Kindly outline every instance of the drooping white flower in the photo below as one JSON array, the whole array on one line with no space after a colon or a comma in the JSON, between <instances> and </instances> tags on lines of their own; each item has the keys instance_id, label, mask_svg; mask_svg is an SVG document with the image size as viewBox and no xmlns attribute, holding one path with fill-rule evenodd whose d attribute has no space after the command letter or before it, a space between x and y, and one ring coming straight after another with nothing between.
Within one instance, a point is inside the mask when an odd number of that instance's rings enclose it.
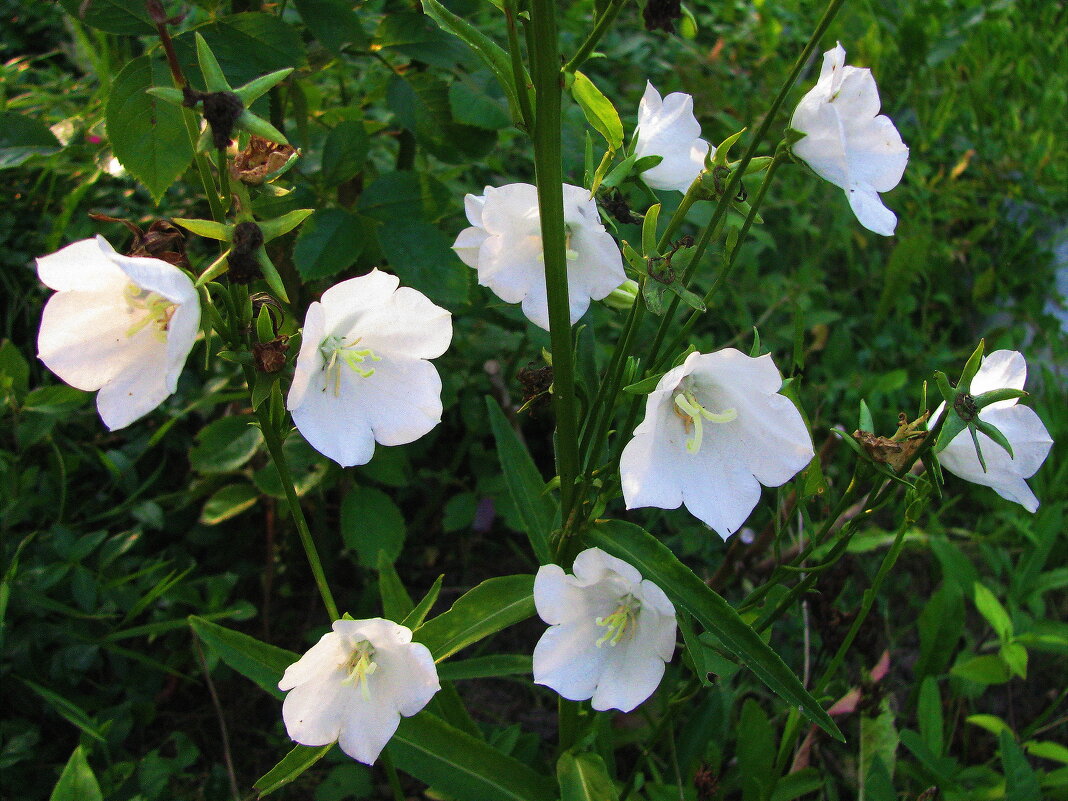
<instances>
[{"instance_id":1,"label":"drooping white flower","mask_svg":"<svg viewBox=\"0 0 1068 801\"><path fill-rule=\"evenodd\" d=\"M981 431L977 435L987 468L984 473L969 432L965 430L958 434L937 457L943 467L965 480L992 488L1002 497L1022 505L1031 513L1037 510L1039 501L1025 481L1036 473L1051 449L1052 439L1038 415L1031 408L1019 404L1015 398L990 404L979 411L979 419L998 428L1012 446L1013 457ZM999 350L986 355L972 381L970 394L974 396L1000 388L1023 389L1027 373L1026 361L1020 352ZM934 420L944 413L944 403L935 411Z\"/></svg>"},{"instance_id":2,"label":"drooping white flower","mask_svg":"<svg viewBox=\"0 0 1068 801\"><path fill-rule=\"evenodd\" d=\"M283 704L283 719L289 736L298 743L309 746L322 746L336 741L346 754L362 763L372 765L398 727L401 716L409 717L420 711L440 688L433 657L426 646L412 642L412 630L386 619L374 618L362 620L337 620L326 634L295 663L288 667L278 685L281 690L288 692Z\"/></svg>"},{"instance_id":3,"label":"drooping white flower","mask_svg":"<svg viewBox=\"0 0 1068 801\"><path fill-rule=\"evenodd\" d=\"M477 270L479 284L488 287L506 303L521 303L523 312L530 321L548 331L549 325L540 219L536 186L518 183L497 188L486 187L484 196L465 196L465 209L472 226L462 231L452 247L464 263ZM564 218L567 237L568 296L572 326L586 312L591 300L603 299L626 280L619 249L601 222L596 205L585 188L563 184Z\"/></svg>"},{"instance_id":4,"label":"drooping white flower","mask_svg":"<svg viewBox=\"0 0 1068 801\"><path fill-rule=\"evenodd\" d=\"M645 417L621 455L620 470L623 493L628 508L652 506L671 510L681 504L725 538L739 529L759 500L762 485L773 487L783 484L809 463L814 454L810 435L798 410L789 399L777 393L783 381L769 354L754 359L731 347L709 354L691 353L681 365L667 372L647 398Z\"/></svg>"},{"instance_id":5,"label":"drooping white flower","mask_svg":"<svg viewBox=\"0 0 1068 801\"><path fill-rule=\"evenodd\" d=\"M297 428L312 447L344 467L367 463L373 455L375 442L388 446L410 443L427 433L441 421L441 379L429 359L439 356L448 348L452 335L451 314L414 289L400 286L398 278L375 269L363 276L349 279L330 288L308 309L302 335L302 343L286 405Z\"/></svg>"},{"instance_id":6,"label":"drooping white flower","mask_svg":"<svg viewBox=\"0 0 1068 801\"><path fill-rule=\"evenodd\" d=\"M816 85L802 98L793 115L790 127L807 135L792 147L793 153L802 159L821 177L845 190L851 207L860 223L873 232L887 236L892 235L897 224L897 216L884 206L878 193L890 191L899 183L910 153L893 123L887 116L879 114L880 100L877 87L869 69L845 66L845 51L839 43L834 49L826 52L821 73Z\"/></svg>"},{"instance_id":7,"label":"drooping white flower","mask_svg":"<svg viewBox=\"0 0 1068 801\"><path fill-rule=\"evenodd\" d=\"M534 597L539 617L550 626L535 647L533 658L534 682L548 686L570 701L590 699L595 710L618 709L627 713L647 699L657 688L675 648L676 624L674 607L661 588L641 576L637 569L595 547L581 552L575 559L572 576L555 564L540 566L534 585Z\"/></svg>"},{"instance_id":8,"label":"drooping white flower","mask_svg":"<svg viewBox=\"0 0 1068 801\"><path fill-rule=\"evenodd\" d=\"M200 321L199 299L192 281L178 268L157 258L124 256L116 252L102 236L72 243L57 252L37 259L38 276L43 283L56 291L44 307L38 339L38 357L61 379L72 386L87 391L99 390L96 408L109 430L121 429L153 410L176 390L178 378L197 335Z\"/></svg>"},{"instance_id":9,"label":"drooping white flower","mask_svg":"<svg viewBox=\"0 0 1068 801\"><path fill-rule=\"evenodd\" d=\"M701 127L693 112L693 96L680 92L672 93L663 98L651 83L647 81L647 87L639 105L638 122L634 134L637 140L633 153L639 158L655 155L663 157L660 164L642 173L642 179L654 189L686 192L703 168L706 155L710 152L710 144L700 137Z\"/></svg>"}]
</instances>

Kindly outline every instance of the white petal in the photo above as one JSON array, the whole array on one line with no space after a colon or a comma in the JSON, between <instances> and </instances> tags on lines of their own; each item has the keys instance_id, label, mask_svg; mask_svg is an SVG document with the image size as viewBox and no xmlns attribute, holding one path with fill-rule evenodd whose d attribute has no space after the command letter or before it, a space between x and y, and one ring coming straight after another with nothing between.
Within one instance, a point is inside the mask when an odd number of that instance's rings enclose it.
<instances>
[{"instance_id":1,"label":"white petal","mask_svg":"<svg viewBox=\"0 0 1068 801\"><path fill-rule=\"evenodd\" d=\"M665 672L665 662L659 653L665 634L669 634L674 645L675 619L665 619L654 610L643 607L638 616L637 624L630 638L624 638L615 646L606 644L601 648L608 653L596 690L592 696L591 705L596 710L618 709L623 712L629 712L648 698L657 688Z\"/></svg>"},{"instance_id":2,"label":"white petal","mask_svg":"<svg viewBox=\"0 0 1068 801\"><path fill-rule=\"evenodd\" d=\"M341 683L343 676L338 670L335 675L303 683L288 692L283 703L283 718L289 737L298 743L309 746L319 746L331 743L338 739L347 711L347 700L353 693L353 687Z\"/></svg>"},{"instance_id":3,"label":"white petal","mask_svg":"<svg viewBox=\"0 0 1068 801\"><path fill-rule=\"evenodd\" d=\"M338 740L338 744L342 751L359 762L369 765L373 764L398 727L400 720L400 715L393 703L393 699L388 697L376 698L374 690L374 676L371 676L371 698L366 700L360 692L351 688L343 697L344 708Z\"/></svg>"},{"instance_id":4,"label":"white petal","mask_svg":"<svg viewBox=\"0 0 1068 801\"><path fill-rule=\"evenodd\" d=\"M540 566L535 578L533 594L539 617L547 624L554 625L573 621L581 617L595 617L589 609L586 594L571 580L560 566L553 564Z\"/></svg>"},{"instance_id":5,"label":"white petal","mask_svg":"<svg viewBox=\"0 0 1068 801\"><path fill-rule=\"evenodd\" d=\"M623 582L616 592L617 597L635 592L642 579L640 572L630 564L595 547L580 552L575 559L573 567L574 576L581 586L589 587L617 576ZM597 612L594 616L600 616L603 612Z\"/></svg>"},{"instance_id":6,"label":"white petal","mask_svg":"<svg viewBox=\"0 0 1068 801\"><path fill-rule=\"evenodd\" d=\"M593 696L610 649L596 647L596 641L602 636L603 630L589 617L567 624L551 626L538 641L533 654L533 668L534 682L551 688L568 700L584 700Z\"/></svg>"},{"instance_id":7,"label":"white petal","mask_svg":"<svg viewBox=\"0 0 1068 801\"><path fill-rule=\"evenodd\" d=\"M724 431L705 431L705 440L698 453L692 455L682 449L680 459L690 457L688 474L692 477L683 490L683 499L688 511L711 527L725 539L740 528L759 501L761 492L760 484L746 464L746 453L738 439ZM715 429L725 428L731 424L716 425Z\"/></svg>"},{"instance_id":8,"label":"white petal","mask_svg":"<svg viewBox=\"0 0 1068 801\"><path fill-rule=\"evenodd\" d=\"M348 394L354 397L353 403L365 405L366 418L372 428L374 439L382 445L391 446L409 443L425 435L440 422L442 411L440 378L435 366L427 361L388 357L373 365L376 373L366 378L361 377L346 368L342 368L342 395Z\"/></svg>"},{"instance_id":9,"label":"white petal","mask_svg":"<svg viewBox=\"0 0 1068 801\"><path fill-rule=\"evenodd\" d=\"M347 659L348 655L343 646L343 638L332 630L324 634L317 643L302 655L298 661L287 667L278 685L280 690L287 691L307 682L324 680L336 671Z\"/></svg>"},{"instance_id":10,"label":"white petal","mask_svg":"<svg viewBox=\"0 0 1068 801\"><path fill-rule=\"evenodd\" d=\"M199 332L201 310L198 300L189 301L176 307L168 324L166 357L167 361L166 384L170 393L176 392L178 379Z\"/></svg>"},{"instance_id":11,"label":"white petal","mask_svg":"<svg viewBox=\"0 0 1068 801\"><path fill-rule=\"evenodd\" d=\"M482 226L482 213L486 200L485 195L481 196L477 196L472 194L467 194L464 199L465 211L467 217L471 225L481 229Z\"/></svg>"},{"instance_id":12,"label":"white petal","mask_svg":"<svg viewBox=\"0 0 1068 801\"><path fill-rule=\"evenodd\" d=\"M538 210L538 200L536 186L524 183L515 183L496 188L486 187L486 202L483 208L482 219L483 226L490 235L527 235L540 233L540 220Z\"/></svg>"},{"instance_id":13,"label":"white petal","mask_svg":"<svg viewBox=\"0 0 1068 801\"><path fill-rule=\"evenodd\" d=\"M681 424L670 408L672 400L667 391L650 393L647 399L645 417L622 452L620 460L621 485L627 509L651 506L656 508L675 509L683 502L682 484L675 468L680 440L684 449L685 441Z\"/></svg>"},{"instance_id":14,"label":"white petal","mask_svg":"<svg viewBox=\"0 0 1068 801\"><path fill-rule=\"evenodd\" d=\"M368 274L340 282L323 293L321 301L324 313L324 330L328 333L346 333L353 329L353 321L368 310L373 309L387 302L399 286L399 280L396 276L380 271L376 268Z\"/></svg>"},{"instance_id":15,"label":"white petal","mask_svg":"<svg viewBox=\"0 0 1068 801\"><path fill-rule=\"evenodd\" d=\"M363 464L371 460L374 450L374 438L369 417L369 411L360 396L341 392L335 396L333 386L326 386L325 373L320 372L317 376L313 374L300 397L299 405L294 406L292 390L289 398L290 410L294 424L310 445L316 450L344 467ZM351 371L342 367L342 380Z\"/></svg>"},{"instance_id":16,"label":"white petal","mask_svg":"<svg viewBox=\"0 0 1068 801\"><path fill-rule=\"evenodd\" d=\"M867 186L878 192L886 192L895 188L900 181L908 161L909 151L891 120L883 114L858 127L849 137L847 153L850 182Z\"/></svg>"},{"instance_id":17,"label":"white petal","mask_svg":"<svg viewBox=\"0 0 1068 801\"><path fill-rule=\"evenodd\" d=\"M477 269L479 252L482 245L490 235L485 230L477 227L470 227L461 231L452 247L460 259L468 266Z\"/></svg>"},{"instance_id":18,"label":"white petal","mask_svg":"<svg viewBox=\"0 0 1068 801\"><path fill-rule=\"evenodd\" d=\"M638 124L633 135L638 139L634 151L639 158L651 155L662 156L662 162L642 174L643 180L653 189L686 191L703 168L705 155L709 149L708 143L700 138L700 125L693 113L693 97L683 93L671 93L661 101L659 94L648 82L645 94L639 105Z\"/></svg>"},{"instance_id":19,"label":"white petal","mask_svg":"<svg viewBox=\"0 0 1068 801\"><path fill-rule=\"evenodd\" d=\"M572 229L571 249L579 255L568 262L568 275L569 297L580 295L588 301L603 299L626 280L621 254L614 240L599 223L595 228L591 226ZM576 316L571 323L578 321Z\"/></svg>"},{"instance_id":20,"label":"white petal","mask_svg":"<svg viewBox=\"0 0 1068 801\"><path fill-rule=\"evenodd\" d=\"M120 295L128 280L126 276L109 256L115 252L106 241L100 236L73 243L52 254L37 259L38 278L50 288L61 291L112 292Z\"/></svg>"},{"instance_id":21,"label":"white petal","mask_svg":"<svg viewBox=\"0 0 1068 801\"><path fill-rule=\"evenodd\" d=\"M120 429L149 413L162 403L172 392L168 375L165 354L167 345L154 340L151 332L146 329L133 338L148 340L142 352L148 354L142 362L121 372L102 387L97 396L97 408L103 422L112 431Z\"/></svg>"},{"instance_id":22,"label":"white petal","mask_svg":"<svg viewBox=\"0 0 1068 801\"><path fill-rule=\"evenodd\" d=\"M361 346L372 348L377 354L420 359L431 359L443 354L451 343L452 331L451 313L436 305L420 292L408 287L401 287L384 302L362 314L352 330L361 340Z\"/></svg>"},{"instance_id":23,"label":"white petal","mask_svg":"<svg viewBox=\"0 0 1068 801\"><path fill-rule=\"evenodd\" d=\"M156 258L123 256L112 249L109 243L100 239L101 248L111 251L109 257L129 278L135 284L143 289L154 292L172 302L179 304L192 304L198 301L197 291L189 277L178 268L162 260Z\"/></svg>"},{"instance_id":24,"label":"white petal","mask_svg":"<svg viewBox=\"0 0 1068 801\"><path fill-rule=\"evenodd\" d=\"M1023 390L1026 382L1027 368L1025 358L1018 351L999 350L990 353L982 358L981 365L973 379L971 386L971 395L977 395L997 389L1006 388ZM1016 398L986 406L983 411L1012 406L1018 402Z\"/></svg>"},{"instance_id":25,"label":"white petal","mask_svg":"<svg viewBox=\"0 0 1068 801\"><path fill-rule=\"evenodd\" d=\"M876 191L865 185L856 185L847 189L847 197L857 219L864 227L873 232L885 236L893 235L897 222L897 216L883 204Z\"/></svg>"},{"instance_id":26,"label":"white petal","mask_svg":"<svg viewBox=\"0 0 1068 801\"><path fill-rule=\"evenodd\" d=\"M291 411L302 405L307 391L316 383L316 392L323 386L319 381L323 366L323 361L318 348L325 337L325 313L320 302L314 302L309 305L302 331L301 347L296 360L294 375L287 398L287 408Z\"/></svg>"}]
</instances>

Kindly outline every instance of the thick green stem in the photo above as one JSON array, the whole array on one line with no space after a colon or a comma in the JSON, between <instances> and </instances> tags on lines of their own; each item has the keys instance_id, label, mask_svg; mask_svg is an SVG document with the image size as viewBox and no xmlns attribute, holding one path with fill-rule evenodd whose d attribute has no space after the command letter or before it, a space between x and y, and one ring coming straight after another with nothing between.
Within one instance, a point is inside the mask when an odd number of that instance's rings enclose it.
<instances>
[{"instance_id":1,"label":"thick green stem","mask_svg":"<svg viewBox=\"0 0 1068 801\"><path fill-rule=\"evenodd\" d=\"M626 0L611 0L610 4L596 22L594 28L573 57L563 68L565 72L572 73L588 58L604 34L611 25Z\"/></svg>"},{"instance_id":2,"label":"thick green stem","mask_svg":"<svg viewBox=\"0 0 1068 801\"><path fill-rule=\"evenodd\" d=\"M578 446L574 368L568 292L566 245L562 190L563 182L561 144L561 108L562 76L560 71L555 6L553 0L534 0L531 4L531 37L539 45L530 51L537 112L534 129L534 154L543 249L553 369L553 396L556 415L556 454L560 485L562 518L566 531L573 504L575 482L578 474Z\"/></svg>"}]
</instances>

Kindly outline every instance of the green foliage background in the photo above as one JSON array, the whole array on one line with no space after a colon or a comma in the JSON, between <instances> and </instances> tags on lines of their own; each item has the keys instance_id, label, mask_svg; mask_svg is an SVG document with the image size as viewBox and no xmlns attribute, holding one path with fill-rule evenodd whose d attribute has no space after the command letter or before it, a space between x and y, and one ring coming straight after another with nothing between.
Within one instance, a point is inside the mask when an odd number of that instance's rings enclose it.
<instances>
[{"instance_id":1,"label":"green foliage background","mask_svg":"<svg viewBox=\"0 0 1068 801\"><path fill-rule=\"evenodd\" d=\"M749 344L753 326L784 372L798 376L818 449L826 438L830 482L847 481L851 457L827 431L838 425L852 431L860 398L871 407L879 433L891 434L898 411L915 411L921 382L936 369L954 372L983 336L988 349L1021 349L1029 359L1031 402L1058 444L1031 485L1043 503L1036 516L950 476L947 499L908 533L906 549L832 688L835 698L862 686L860 711L840 720L848 745L816 744L805 798L913 798L933 783L955 797L1011 798L1068 797L1063 754L1040 744L1068 740L1064 684L1068 639L1064 525L1068 420L1064 284L1068 250L1067 25L1060 3L902 0L848 3L824 45L842 41L852 63L872 67L887 112L912 150L904 181L885 198L901 219L895 238L883 239L858 226L841 192L799 166L781 171L730 285L695 333L699 349ZM109 110L108 99L166 75L139 2L60 6L1 1L0 163L6 198L0 209L0 402L0 573L3 798L43 798L92 769L106 799L221 798L231 793L218 726L222 715L242 795L288 750L277 701L231 671L193 637L185 617L195 614L300 653L324 631L317 598L259 435L244 424L247 399L237 367L194 350L176 394L145 420L112 435L100 425L89 395L61 386L34 358L37 323L47 292L36 280L31 259L101 231L118 247L126 229L89 220L88 210L144 222L157 216L207 217L180 154L148 159L137 135L151 107ZM336 0L272 4L203 2L165 5L206 36L233 84L291 65L296 77L256 109L284 128L302 152L291 194L262 203L261 214L315 207L314 217L272 251L298 309L335 281L383 264L455 314L455 344L437 363L445 384L444 425L411 446L379 449L370 465L342 472L292 436L286 446L339 602L356 618L378 615L382 549L415 599L445 574L438 611L487 577L536 570L498 464L483 397L495 396L513 421L523 394L515 376L549 341L475 282L448 247L464 222L461 197L489 185L533 180L529 139L510 125L507 103L482 63L405 1L358 3L357 24L338 24ZM693 94L705 137L715 142L758 120L814 25L819 9L801 1L691 3L699 28L695 40L645 32L631 3L584 70L619 109L629 135L645 83ZM676 798L671 759L679 762L690 799L699 767L720 778L716 798L784 798L753 781L770 773L785 712L738 666L711 651L718 677L678 733L677 755L648 741L646 798ZM877 519L817 586L821 591L774 628L771 643L800 674L807 657L817 672L831 655L892 537ZM553 694L507 678L457 680L480 737L540 771L552 770ZM682 511L636 515L704 578L718 573L729 547ZM277 796L331 801L378 797L380 776L335 754ZM581 183L585 120L565 97L565 176ZM517 418L542 474L553 474L548 411ZM502 44L505 31L493 3L459 0L445 4ZM589 26L592 2L561 3L562 51L572 52ZM505 632L479 653L529 653L540 629L532 622ZM589 317L595 355L604 356L622 317L600 306ZM761 576L759 558L727 571L723 592L735 600ZM616 738L633 758L656 720L638 714ZM779 494L770 490L748 524L756 532L773 525ZM198 76L189 32L176 39L188 75ZM818 59L805 70L787 110L818 75ZM866 678L885 649L891 656L885 679ZM211 258L206 242L193 240L193 261ZM764 558L790 549L785 531ZM676 659L669 680L690 670Z\"/></svg>"}]
</instances>

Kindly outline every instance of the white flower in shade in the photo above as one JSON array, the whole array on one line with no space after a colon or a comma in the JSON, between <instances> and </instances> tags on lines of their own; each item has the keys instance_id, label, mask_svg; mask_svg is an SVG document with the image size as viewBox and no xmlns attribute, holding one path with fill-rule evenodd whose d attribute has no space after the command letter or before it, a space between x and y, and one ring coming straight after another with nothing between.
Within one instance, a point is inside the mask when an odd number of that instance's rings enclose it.
<instances>
[{"instance_id":1,"label":"white flower in shade","mask_svg":"<svg viewBox=\"0 0 1068 801\"><path fill-rule=\"evenodd\" d=\"M661 588L642 577L636 568L596 547L581 552L575 560L571 576L556 564L541 566L535 578L534 597L539 617L551 626L538 641L533 654L534 682L549 687L571 701L590 699L594 710L617 709L627 713L647 699L659 685L675 647L676 629L675 609Z\"/></svg>"},{"instance_id":2,"label":"white flower in shade","mask_svg":"<svg viewBox=\"0 0 1068 801\"><path fill-rule=\"evenodd\" d=\"M647 398L645 416L621 455L620 470L623 494L628 508L652 506L671 510L683 503L690 512L726 538L740 528L760 499L761 484L774 487L783 484L809 463L814 455L810 435L798 410L789 399L779 394L782 379L769 354L754 359L731 347L709 354L691 353L681 365L667 372Z\"/></svg>"},{"instance_id":3,"label":"white flower in shade","mask_svg":"<svg viewBox=\"0 0 1068 801\"><path fill-rule=\"evenodd\" d=\"M686 191L703 169L706 155L710 153L710 144L700 137L701 128L693 112L693 97L679 92L668 94L663 100L651 83L647 82L645 93L639 105L638 123L633 136L638 138L633 152L639 158L654 155L664 157L660 164L642 173L642 179L653 189Z\"/></svg>"},{"instance_id":4,"label":"white flower in shade","mask_svg":"<svg viewBox=\"0 0 1068 801\"><path fill-rule=\"evenodd\" d=\"M792 147L794 154L805 161L819 176L845 190L851 207L860 223L873 232L887 236L892 235L897 224L897 216L884 206L878 193L890 191L899 183L910 154L893 123L887 116L879 114L880 101L877 87L869 69L845 66L845 51L839 43L834 49L825 53L822 70L817 83L801 100L793 115L790 127L806 135Z\"/></svg>"},{"instance_id":5,"label":"white flower in shade","mask_svg":"<svg viewBox=\"0 0 1068 801\"><path fill-rule=\"evenodd\" d=\"M980 431L976 433L987 469L983 470L968 429L961 431L937 457L943 467L965 480L992 488L1003 498L1020 504L1032 513L1038 509L1039 501L1025 481L1036 473L1051 449L1052 439L1038 415L1029 407L1018 404L1015 398L990 404L979 411L979 419L998 428L1012 446L1013 456ZM1022 390L1026 381L1027 369L1025 358L1017 351L997 350L985 356L971 384L971 395L976 396L989 391L1005 388ZM934 420L944 412L944 403L935 411Z\"/></svg>"},{"instance_id":6,"label":"white flower in shade","mask_svg":"<svg viewBox=\"0 0 1068 801\"><path fill-rule=\"evenodd\" d=\"M325 292L319 302L312 303L307 312L293 382L286 402L296 426L311 446L344 467L367 463L373 455L375 442L388 446L410 443L428 432L441 421L441 380L435 367L427 360L441 355L449 346L452 334L451 314L414 289L399 286L399 278L374 269L366 275L341 282Z\"/></svg>"},{"instance_id":7,"label":"white flower in shade","mask_svg":"<svg viewBox=\"0 0 1068 801\"><path fill-rule=\"evenodd\" d=\"M124 256L116 252L106 240L99 236L77 242L37 260L38 276L43 283L56 291L44 308L38 339L38 357L61 379L72 386L87 391L99 390L96 408L109 430L121 429L154 409L176 390L178 378L199 331L200 313L198 294L190 278L178 268L157 258Z\"/></svg>"},{"instance_id":8,"label":"white flower in shade","mask_svg":"<svg viewBox=\"0 0 1068 801\"><path fill-rule=\"evenodd\" d=\"M295 663L287 668L278 686L288 693L283 704L283 719L289 736L298 743L309 746L322 746L336 741L344 752L359 762L372 765L398 727L401 716L410 717L423 709L440 687L434 660L427 646L412 642L412 630L386 619L373 618L362 620L337 620L326 634Z\"/></svg>"},{"instance_id":9,"label":"white flower in shade","mask_svg":"<svg viewBox=\"0 0 1068 801\"><path fill-rule=\"evenodd\" d=\"M521 303L523 312L529 320L545 330L549 328L543 252L537 191L534 185L518 183L497 188L486 187L484 196L465 195L465 209L472 226L462 231L452 247L464 263L477 270L478 283L489 288L506 303ZM585 188L563 184L564 217L567 239L568 292L571 324L575 324L588 308L590 301L605 298L626 280L619 249L601 222L596 205Z\"/></svg>"}]
</instances>

